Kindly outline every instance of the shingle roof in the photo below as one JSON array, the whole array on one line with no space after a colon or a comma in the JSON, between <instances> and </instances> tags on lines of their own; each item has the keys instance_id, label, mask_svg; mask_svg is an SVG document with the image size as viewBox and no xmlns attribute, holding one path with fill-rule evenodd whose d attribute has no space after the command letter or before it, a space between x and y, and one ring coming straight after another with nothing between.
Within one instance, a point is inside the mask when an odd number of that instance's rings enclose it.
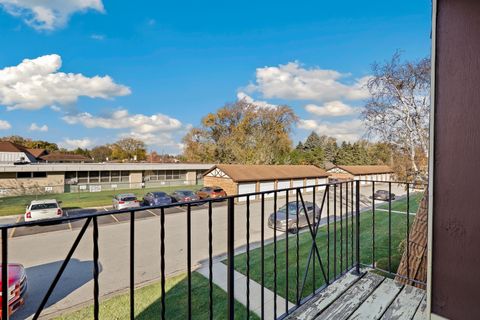
<instances>
[{"instance_id":1,"label":"shingle roof","mask_svg":"<svg viewBox=\"0 0 480 320\"><path fill-rule=\"evenodd\" d=\"M26 150L36 158L38 158L46 152L46 150L44 149L28 149Z\"/></svg>"},{"instance_id":2,"label":"shingle roof","mask_svg":"<svg viewBox=\"0 0 480 320\"><path fill-rule=\"evenodd\" d=\"M41 160L48 161L81 161L90 162L93 160L92 159L85 156L76 154L56 153L55 152L40 157Z\"/></svg>"},{"instance_id":3,"label":"shingle roof","mask_svg":"<svg viewBox=\"0 0 480 320\"><path fill-rule=\"evenodd\" d=\"M378 174L389 173L393 173L393 171L389 166L383 165L358 165L350 166L338 165L335 167L337 167L354 175Z\"/></svg>"},{"instance_id":4,"label":"shingle roof","mask_svg":"<svg viewBox=\"0 0 480 320\"><path fill-rule=\"evenodd\" d=\"M27 149L20 145L13 143L9 141L0 141L0 152L28 152Z\"/></svg>"},{"instance_id":5,"label":"shingle roof","mask_svg":"<svg viewBox=\"0 0 480 320\"><path fill-rule=\"evenodd\" d=\"M257 181L273 180L284 179L308 178L319 177L327 177L329 174L325 171L313 165L250 165L228 164L219 164L210 169L205 175L217 168L219 169L229 176L234 182Z\"/></svg>"}]
</instances>

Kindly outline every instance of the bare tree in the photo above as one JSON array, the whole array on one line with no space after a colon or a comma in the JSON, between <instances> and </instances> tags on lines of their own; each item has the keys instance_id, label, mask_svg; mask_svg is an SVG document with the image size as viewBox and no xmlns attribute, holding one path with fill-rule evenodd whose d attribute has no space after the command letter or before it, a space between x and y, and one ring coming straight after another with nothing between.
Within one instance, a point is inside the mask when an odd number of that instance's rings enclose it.
<instances>
[{"instance_id":1,"label":"bare tree","mask_svg":"<svg viewBox=\"0 0 480 320\"><path fill-rule=\"evenodd\" d=\"M380 64L376 63L371 66L373 74L367 85L371 96L364 108L362 115L369 132L373 137L396 146L398 150L404 151L408 155L410 170L409 178L426 179L426 168L419 166L419 159L428 157L428 137L430 101L430 59L426 58L413 62L407 61L402 63L400 53L396 52L390 61Z\"/></svg>"}]
</instances>

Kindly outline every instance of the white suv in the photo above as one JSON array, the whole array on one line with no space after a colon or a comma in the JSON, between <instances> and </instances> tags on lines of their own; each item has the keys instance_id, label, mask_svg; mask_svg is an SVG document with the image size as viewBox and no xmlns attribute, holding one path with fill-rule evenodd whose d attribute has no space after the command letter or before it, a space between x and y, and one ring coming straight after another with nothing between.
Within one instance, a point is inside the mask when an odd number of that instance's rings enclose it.
<instances>
[{"instance_id":1,"label":"white suv","mask_svg":"<svg viewBox=\"0 0 480 320\"><path fill-rule=\"evenodd\" d=\"M25 221L31 221L52 218L57 218L63 216L63 211L60 207L59 203L54 199L47 199L45 200L34 200L27 206L25 216Z\"/></svg>"}]
</instances>

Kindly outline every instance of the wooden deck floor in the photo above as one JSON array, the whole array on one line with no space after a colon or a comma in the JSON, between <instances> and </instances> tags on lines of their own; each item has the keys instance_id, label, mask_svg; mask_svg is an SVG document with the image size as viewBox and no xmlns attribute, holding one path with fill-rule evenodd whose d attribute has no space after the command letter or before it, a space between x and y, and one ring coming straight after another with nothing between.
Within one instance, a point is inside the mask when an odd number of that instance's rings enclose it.
<instances>
[{"instance_id":1,"label":"wooden deck floor","mask_svg":"<svg viewBox=\"0 0 480 320\"><path fill-rule=\"evenodd\" d=\"M359 276L349 273L342 277L319 293L312 299L289 316L286 319L296 319L300 320L317 319L339 320L356 319L401 319L418 320L427 318L425 313L426 305L426 298L425 291L408 285L404 285L374 273L370 272L365 272Z\"/></svg>"}]
</instances>

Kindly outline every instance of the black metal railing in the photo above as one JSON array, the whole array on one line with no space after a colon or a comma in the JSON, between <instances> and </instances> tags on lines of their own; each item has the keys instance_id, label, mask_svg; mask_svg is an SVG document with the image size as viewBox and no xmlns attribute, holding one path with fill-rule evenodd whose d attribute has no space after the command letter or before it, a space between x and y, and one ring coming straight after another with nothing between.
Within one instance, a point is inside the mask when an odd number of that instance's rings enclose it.
<instances>
[{"instance_id":1,"label":"black metal railing","mask_svg":"<svg viewBox=\"0 0 480 320\"><path fill-rule=\"evenodd\" d=\"M346 181L237 195L220 198L150 207L147 209L159 209L160 237L160 283L161 293L159 318L166 319L166 266L169 260L166 254L166 209L186 205L186 227L187 319L193 318L192 302L195 298L192 294L192 206L202 205L201 209L207 210L208 224L208 250L206 257L208 268L208 312L210 320L214 318L213 241L215 234L214 225L213 204L218 201L226 200L226 207L216 207L227 215L226 265L227 269L227 312L225 318L235 319L235 269L240 247L235 245L235 232L239 222L245 220L245 241L242 245L245 256L246 298L247 318L249 317L252 273L252 254L260 256L260 275L254 279L261 284L261 308L259 316L263 319L267 308L273 308L274 319L284 318L320 291L349 271L360 273L363 267L377 269L391 276L397 275L392 262L393 229L404 223L405 239L409 239L411 219L410 215L411 185L407 183L376 181ZM100 255L98 241L100 230L98 222L99 217L110 215L129 214L129 254L125 258L129 263L130 318L135 319L135 213L146 209L136 208L74 215L56 219L0 225L2 241L2 292L8 292L8 234L9 229L21 227L46 226L74 221L85 221L54 278L34 314L33 319L38 319L88 228L93 226L93 271L93 317L98 320L100 299L99 282L99 261ZM405 219L392 218L392 189L394 185L405 189L405 193L400 200L406 199ZM260 242L253 245L251 235L253 207L254 201L260 209L255 213L260 219ZM286 225L284 229L277 226L278 200L287 204L285 213ZM292 219L295 233L289 233L290 202L294 192L296 207ZM375 198L379 185L387 189L389 196L381 205ZM9 319L9 299L2 299L2 319ZM268 288L274 292L273 307L265 304L265 292ZM268 238L266 220L274 218L273 235ZM281 314L277 311L277 299L279 295L286 299ZM300 246L305 244L309 249L304 264ZM388 261L386 269L378 265L379 255ZM273 207L273 217L266 217L266 204ZM265 258L266 251L273 249L273 262ZM386 213L387 226L380 225L377 220L381 213L384 222ZM273 274L265 274L268 263L273 263ZM273 276L273 286L267 287L267 281ZM410 252L408 243L406 247L407 263ZM378 243L378 233L383 231L382 240ZM407 264L407 280L418 281L409 278L410 272ZM304 228L300 229L302 219L307 220ZM295 267L294 280L289 272ZM313 215L307 214L313 204ZM284 275L279 272L280 268L286 269ZM285 262L284 266L279 265L280 260ZM239 215L245 211L245 218ZM295 248L295 253L289 252Z\"/></svg>"}]
</instances>

